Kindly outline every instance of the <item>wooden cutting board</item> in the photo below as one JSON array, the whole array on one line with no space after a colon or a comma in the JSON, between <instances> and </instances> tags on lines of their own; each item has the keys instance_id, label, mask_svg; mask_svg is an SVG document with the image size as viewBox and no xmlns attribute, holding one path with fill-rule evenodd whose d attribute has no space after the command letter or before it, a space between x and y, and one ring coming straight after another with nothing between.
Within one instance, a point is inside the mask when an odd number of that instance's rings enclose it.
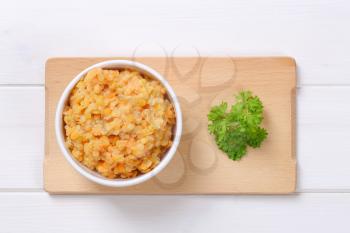
<instances>
[{"instance_id":1,"label":"wooden cutting board","mask_svg":"<svg viewBox=\"0 0 350 233\"><path fill-rule=\"evenodd\" d=\"M80 71L93 64L103 61L117 58L53 58L48 60L46 64L46 139L44 167L44 187L47 192L54 194L206 194L282 194L294 192L296 185L295 130L295 109L296 67L294 59L286 57L249 58L211 57L204 58L194 57L150 57L148 58L122 58L136 60L149 65L164 75L173 87L180 99L184 120L183 136L176 155L167 167L156 177L142 184L125 188L117 188L103 187L88 180L76 172L63 157L56 142L54 127L54 115L59 97L65 87ZM269 136L260 149L249 149L247 155L240 161L232 161L216 147L215 143L207 130L207 114L211 106L219 103L223 100L233 103L235 94L241 90L250 90L260 97L265 107L265 119L263 124L268 130Z\"/></svg>"}]
</instances>

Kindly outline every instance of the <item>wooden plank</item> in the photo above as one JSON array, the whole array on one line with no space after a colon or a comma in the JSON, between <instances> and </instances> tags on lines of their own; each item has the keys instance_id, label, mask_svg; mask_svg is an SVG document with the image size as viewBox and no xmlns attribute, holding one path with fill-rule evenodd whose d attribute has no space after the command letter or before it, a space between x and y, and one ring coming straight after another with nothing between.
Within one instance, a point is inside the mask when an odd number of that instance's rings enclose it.
<instances>
[{"instance_id":1,"label":"wooden plank","mask_svg":"<svg viewBox=\"0 0 350 233\"><path fill-rule=\"evenodd\" d=\"M350 94L350 87L309 87L298 89L298 118L298 140L297 154L300 167L300 186L301 190L307 191L311 189L345 189L350 190L350 172L349 165L350 145L348 141L350 137L350 110L349 106Z\"/></svg>"},{"instance_id":2,"label":"wooden plank","mask_svg":"<svg viewBox=\"0 0 350 233\"><path fill-rule=\"evenodd\" d=\"M161 232L185 232L189 233L200 232L222 232L281 233L310 232L327 233L331 232L348 233L348 217L350 213L350 194L308 194L281 196L223 196L219 198L215 196L159 196L155 197L145 196L56 196L52 197L44 193L3 193L0 194L1 228L9 232L34 232L38 233L57 232L80 232L89 233L100 232L102 227L104 232L142 232L146 233Z\"/></svg>"},{"instance_id":3,"label":"wooden plank","mask_svg":"<svg viewBox=\"0 0 350 233\"><path fill-rule=\"evenodd\" d=\"M194 129L182 138L176 157L167 168L153 179L140 185L124 188L116 188L102 187L91 182L77 173L63 157L56 141L54 130L54 118L57 102L63 90L76 74L88 66L104 60L109 60L114 58L55 58L48 61L46 67L46 102L47 106L46 125L46 151L44 167L44 189L51 193L67 194L88 193L151 194L205 194L262 193L289 193L295 191L296 179L296 171L294 147L294 106L295 98L294 94L296 82L295 69L295 63L293 59L284 57L268 58L241 58L229 59L225 57L218 57L202 58L195 69L186 74L183 68L197 60L197 58L177 58L168 58L168 63L162 64L162 58L135 58L143 61L161 72L165 72L165 76L173 87L181 102L183 113L185 131L189 131L189 121L199 122L198 128ZM269 136L260 149L248 150L248 155L238 162L231 161L223 152L219 150L207 130L207 113L211 106L218 104L225 100L230 103L234 102L233 94L241 90L251 90L262 99L265 107L265 119L264 124L269 132ZM199 96L197 101L192 99L195 92Z\"/></svg>"},{"instance_id":4,"label":"wooden plank","mask_svg":"<svg viewBox=\"0 0 350 233\"><path fill-rule=\"evenodd\" d=\"M197 49L201 55L262 56L279 55L296 57L299 65L300 79L299 85L308 84L350 84L350 48L348 44L350 33L346 30L350 17L350 3L345 0L320 0L297 1L293 0L264 2L257 0L222 1L219 5L216 1L190 1L180 0L170 4L157 0L141 1L129 0L127 4L111 1L105 4L95 3L87 4L82 0L72 2L67 0L51 3L41 0L34 0L29 2L7 1L2 6L3 11L0 17L0 83L44 84L44 61L51 56L131 56L136 52L138 56L161 56L174 54L178 56L197 56ZM116 22L123 22L118 24L118 29L114 30ZM84 17L87 15L94 15L94 17ZM114 12L118 8L118 15Z\"/></svg>"},{"instance_id":5,"label":"wooden plank","mask_svg":"<svg viewBox=\"0 0 350 233\"><path fill-rule=\"evenodd\" d=\"M297 189L299 192L340 191L350 190L350 172L348 168L350 147L346 140L350 137L350 126L347 121L350 117L348 102L350 95L350 87L304 87L297 90L297 152L299 180ZM44 88L12 88L0 88L0 109L2 109L2 118L0 130L0 139L3 143L0 149L0 157L4 166L0 171L0 177L7 177L0 180L0 190L16 188L42 189L42 165L44 142L44 112L43 108L44 102Z\"/></svg>"},{"instance_id":6,"label":"wooden plank","mask_svg":"<svg viewBox=\"0 0 350 233\"><path fill-rule=\"evenodd\" d=\"M15 88L8 88L0 87L0 107L1 111L0 132L0 139L1 143L0 152L0 158L2 162L2 169L0 169L0 188L35 188L42 187L42 164L44 148L43 146L44 140L44 88L38 88L34 87L30 88L21 87Z\"/></svg>"}]
</instances>

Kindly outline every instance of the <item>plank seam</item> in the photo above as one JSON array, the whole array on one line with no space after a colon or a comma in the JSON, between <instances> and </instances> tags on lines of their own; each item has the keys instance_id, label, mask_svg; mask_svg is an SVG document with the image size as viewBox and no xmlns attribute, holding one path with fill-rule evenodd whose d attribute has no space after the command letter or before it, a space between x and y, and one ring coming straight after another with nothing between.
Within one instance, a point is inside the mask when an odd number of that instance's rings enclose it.
<instances>
[{"instance_id":1,"label":"plank seam","mask_svg":"<svg viewBox=\"0 0 350 233\"><path fill-rule=\"evenodd\" d=\"M324 194L332 194L336 193L343 194L350 194L350 189L314 189L316 190L310 189L303 189L305 190L298 191L285 195L286 194L281 195L277 194L232 194L228 195L210 194L197 194L193 195L189 194L190 195L184 194L186 195L178 194L173 194L167 195L169 194L159 195L151 195L133 194L129 195L127 194L123 194L115 195L116 196L284 196L302 194L311 194L315 193ZM48 193L42 188L0 188L0 194L3 193ZM100 196L113 195L115 194L65 194L63 195L74 196L88 195L91 196Z\"/></svg>"},{"instance_id":2,"label":"plank seam","mask_svg":"<svg viewBox=\"0 0 350 233\"><path fill-rule=\"evenodd\" d=\"M296 86L296 88L312 87L328 87L332 88L333 87L337 88L346 87L350 87L350 83L346 83L342 84L301 84ZM3 84L5 83L1 84L0 82L0 88L3 87L45 87L45 84Z\"/></svg>"}]
</instances>

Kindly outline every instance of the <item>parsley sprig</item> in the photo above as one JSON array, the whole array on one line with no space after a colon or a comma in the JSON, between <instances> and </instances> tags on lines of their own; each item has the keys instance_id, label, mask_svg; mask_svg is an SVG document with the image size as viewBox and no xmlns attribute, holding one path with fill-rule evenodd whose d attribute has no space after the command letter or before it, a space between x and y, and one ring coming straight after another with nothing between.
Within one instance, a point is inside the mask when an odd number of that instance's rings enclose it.
<instances>
[{"instance_id":1,"label":"parsley sprig","mask_svg":"<svg viewBox=\"0 0 350 233\"><path fill-rule=\"evenodd\" d=\"M247 152L247 146L255 148L260 147L261 144L268 135L267 130L259 126L263 119L263 105L259 97L255 96L249 91L241 91L236 97L236 103L232 105L230 111L228 111L228 105L225 101L219 105L212 107L208 115L209 124L208 127L210 134L214 135L218 147L227 154L230 159L235 160L240 160Z\"/></svg>"}]
</instances>

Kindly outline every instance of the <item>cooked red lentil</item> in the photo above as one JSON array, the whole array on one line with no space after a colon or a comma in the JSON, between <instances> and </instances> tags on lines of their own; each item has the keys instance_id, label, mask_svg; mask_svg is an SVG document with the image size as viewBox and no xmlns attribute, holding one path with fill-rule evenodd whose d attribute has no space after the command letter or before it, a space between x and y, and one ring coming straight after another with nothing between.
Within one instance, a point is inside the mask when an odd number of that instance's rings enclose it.
<instances>
[{"instance_id":1,"label":"cooked red lentil","mask_svg":"<svg viewBox=\"0 0 350 233\"><path fill-rule=\"evenodd\" d=\"M151 79L137 71L129 70L115 70L93 69L75 85L71 93L67 104L64 109L63 116L66 139L66 144L74 157L85 166L109 178L130 178L150 171L159 163L162 156L172 144L172 129L175 123L175 115L173 106L166 96L166 90L159 81Z\"/></svg>"}]
</instances>

